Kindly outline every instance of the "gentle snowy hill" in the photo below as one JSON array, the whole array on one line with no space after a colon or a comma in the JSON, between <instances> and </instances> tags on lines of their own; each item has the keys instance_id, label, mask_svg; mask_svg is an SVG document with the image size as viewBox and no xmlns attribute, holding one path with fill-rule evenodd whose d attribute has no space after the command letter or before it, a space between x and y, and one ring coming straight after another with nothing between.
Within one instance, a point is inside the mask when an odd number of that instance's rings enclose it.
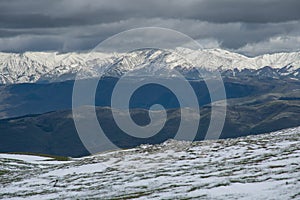
<instances>
[{"instance_id":1,"label":"gentle snowy hill","mask_svg":"<svg viewBox=\"0 0 300 200\"><path fill-rule=\"evenodd\" d=\"M218 69L222 72L227 72L226 74L232 74L247 69L251 72L250 74L254 76L262 74L277 78L281 76L300 79L300 52L267 54L251 58L246 56L220 49L190 50L191 49L178 48L178 49L166 52L166 51L146 49L121 54L115 53L101 53L97 52L89 53L82 53L34 52L28 52L19 54L13 53L0 53L0 84L6 84L44 81L57 82L67 80L74 79L76 73L81 69L85 72L83 78L97 77L101 74L112 76L119 76L126 72L144 64L155 63L163 64L168 69L176 68L186 74L195 68L210 71ZM265 69L263 67L271 67Z\"/></svg>"},{"instance_id":2,"label":"gentle snowy hill","mask_svg":"<svg viewBox=\"0 0 300 200\"><path fill-rule=\"evenodd\" d=\"M0 198L7 199L75 199L91 198L108 199L214 199L300 199L300 194L300 127L259 135L233 139L195 142L191 143L170 140L160 145L145 145L132 149L101 153L97 155L75 159L71 161L47 161L48 158L20 155L0 154Z\"/></svg>"}]
</instances>

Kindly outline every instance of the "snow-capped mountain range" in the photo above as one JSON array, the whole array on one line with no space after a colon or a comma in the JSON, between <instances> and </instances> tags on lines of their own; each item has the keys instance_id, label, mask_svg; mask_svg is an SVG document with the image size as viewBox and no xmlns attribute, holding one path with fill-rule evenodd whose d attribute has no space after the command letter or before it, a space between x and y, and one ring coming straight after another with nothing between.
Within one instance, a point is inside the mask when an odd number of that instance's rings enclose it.
<instances>
[{"instance_id":1,"label":"snow-capped mountain range","mask_svg":"<svg viewBox=\"0 0 300 200\"><path fill-rule=\"evenodd\" d=\"M136 69L137 66L143 66L150 63L159 63L166 67L166 69L177 69L189 78L196 78L200 75L194 72L199 69L203 72L210 72L218 69L224 76L233 76L244 75L270 77L274 78L285 77L296 79L300 79L300 52L284 53L267 54L255 57L250 57L220 49L214 49L194 50L182 48L177 49L168 51L149 49L144 49L126 53L102 53L98 52L82 53L35 52L15 53L0 53L0 84L9 84L31 82L56 82L74 79L77 72L81 69L84 78L97 77L104 74L110 76L120 76L126 72Z\"/></svg>"}]
</instances>

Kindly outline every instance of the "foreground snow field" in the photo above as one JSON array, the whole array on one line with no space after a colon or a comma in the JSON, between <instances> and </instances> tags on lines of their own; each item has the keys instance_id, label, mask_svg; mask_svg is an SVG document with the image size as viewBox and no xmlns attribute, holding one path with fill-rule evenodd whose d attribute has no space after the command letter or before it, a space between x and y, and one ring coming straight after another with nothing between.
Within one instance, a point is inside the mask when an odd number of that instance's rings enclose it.
<instances>
[{"instance_id":1,"label":"foreground snow field","mask_svg":"<svg viewBox=\"0 0 300 200\"><path fill-rule=\"evenodd\" d=\"M0 154L0 199L81 199L88 198L111 199L236 199L300 199L300 127L259 135L233 139L195 142L191 143L171 140L159 145L143 145L133 149L102 153L92 156L64 161L54 161L43 157L20 155ZM58 180L55 188L53 183Z\"/></svg>"}]
</instances>

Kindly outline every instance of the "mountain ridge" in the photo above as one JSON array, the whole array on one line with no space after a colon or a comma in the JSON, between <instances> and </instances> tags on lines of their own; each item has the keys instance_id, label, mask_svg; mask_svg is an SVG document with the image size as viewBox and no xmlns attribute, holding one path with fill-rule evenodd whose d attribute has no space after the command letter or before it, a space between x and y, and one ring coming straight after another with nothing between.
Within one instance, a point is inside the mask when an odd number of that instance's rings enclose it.
<instances>
[{"instance_id":1,"label":"mountain ridge","mask_svg":"<svg viewBox=\"0 0 300 200\"><path fill-rule=\"evenodd\" d=\"M300 79L300 52L266 54L254 57L250 57L240 54L221 49L214 49L194 50L183 48L176 48L178 49L168 51L143 49L125 53L114 53L92 52L88 53L84 52L79 53L75 52L64 53L54 52L35 52L13 53L6 53L0 52L0 84L30 83L39 82L58 82L75 79L76 73L83 69L85 76L82 78L97 77L104 74L115 76L119 76L133 69L138 65L147 64L155 62L164 65L168 69L180 68L180 71L186 71L190 73L194 69L209 71L214 71L219 70L222 75L229 71L234 75L234 71L241 72L247 70L254 76L259 75L259 71L266 67L270 68L272 72L269 76L277 78L281 76L292 78Z\"/></svg>"}]
</instances>

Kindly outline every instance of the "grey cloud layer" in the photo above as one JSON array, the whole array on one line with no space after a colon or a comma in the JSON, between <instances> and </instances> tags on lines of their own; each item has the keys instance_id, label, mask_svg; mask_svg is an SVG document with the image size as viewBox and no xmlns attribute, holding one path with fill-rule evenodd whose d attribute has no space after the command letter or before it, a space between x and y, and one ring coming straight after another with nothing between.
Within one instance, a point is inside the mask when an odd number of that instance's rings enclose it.
<instances>
[{"instance_id":1,"label":"grey cloud layer","mask_svg":"<svg viewBox=\"0 0 300 200\"><path fill-rule=\"evenodd\" d=\"M251 1L235 0L210 0L160 1L122 0L123 1L109 0L100 1L92 0L36 1L32 0L25 1L17 0L2 0L0 4L0 51L52 50L65 51L83 50L91 48L104 39L121 31L142 26L155 26L171 28L185 33L197 40L211 46L220 47L255 55L263 50L257 50L261 44L268 44L263 52L271 52L283 49L296 50L297 46L288 43L297 40L300 35L300 1L294 0L257 0ZM272 43L277 44L272 47Z\"/></svg>"}]
</instances>

